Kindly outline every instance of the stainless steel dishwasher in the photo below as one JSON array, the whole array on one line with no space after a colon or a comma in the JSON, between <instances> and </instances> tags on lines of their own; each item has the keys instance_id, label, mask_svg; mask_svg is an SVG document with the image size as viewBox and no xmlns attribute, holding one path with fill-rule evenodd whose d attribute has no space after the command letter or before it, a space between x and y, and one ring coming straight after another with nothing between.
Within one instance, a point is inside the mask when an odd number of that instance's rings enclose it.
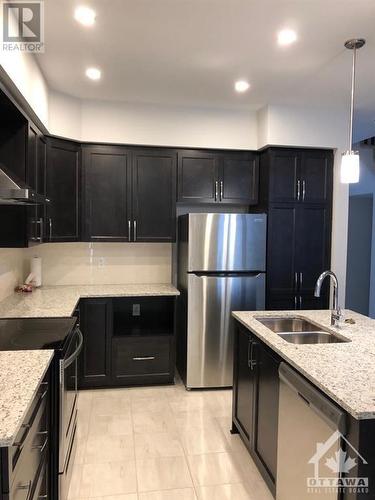
<instances>
[{"instance_id":1,"label":"stainless steel dishwasher","mask_svg":"<svg viewBox=\"0 0 375 500\"><path fill-rule=\"evenodd\" d=\"M340 450L341 438L337 431L344 436L346 431L345 426L346 417L344 412L329 400L311 384L285 363L281 363L279 369L280 388L279 397L278 461L277 471L276 494L276 500L338 500L339 494L336 487L325 487L331 477L335 481L339 476L339 472L332 471L329 467L339 455L334 454ZM321 479L325 482L323 486L316 486Z\"/></svg>"}]
</instances>

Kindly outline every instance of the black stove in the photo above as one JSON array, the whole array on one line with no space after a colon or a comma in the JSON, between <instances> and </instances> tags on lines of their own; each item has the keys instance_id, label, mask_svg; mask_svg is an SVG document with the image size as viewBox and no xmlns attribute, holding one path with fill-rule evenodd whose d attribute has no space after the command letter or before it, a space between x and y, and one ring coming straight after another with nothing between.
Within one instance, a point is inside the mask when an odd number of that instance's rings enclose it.
<instances>
[{"instance_id":1,"label":"black stove","mask_svg":"<svg viewBox=\"0 0 375 500\"><path fill-rule=\"evenodd\" d=\"M5 319L0 319L0 351L32 350L43 349L53 349L57 351L64 351L69 340L70 334L74 328L76 321L74 316L69 318L39 318Z\"/></svg>"}]
</instances>

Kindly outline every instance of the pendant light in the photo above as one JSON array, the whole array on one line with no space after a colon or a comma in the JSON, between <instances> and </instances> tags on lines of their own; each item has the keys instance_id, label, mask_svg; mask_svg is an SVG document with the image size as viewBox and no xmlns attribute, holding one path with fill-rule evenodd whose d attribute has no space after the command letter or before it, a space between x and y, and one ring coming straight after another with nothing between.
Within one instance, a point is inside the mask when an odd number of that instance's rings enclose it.
<instances>
[{"instance_id":1,"label":"pendant light","mask_svg":"<svg viewBox=\"0 0 375 500\"><path fill-rule=\"evenodd\" d=\"M343 152L341 166L341 183L355 183L359 182L359 152L352 149L353 145L353 125L354 105L356 66L356 51L365 45L365 39L360 38L358 39L351 39L345 42L345 47L348 49L353 51L352 68L351 93L349 129L349 147L347 151Z\"/></svg>"}]
</instances>

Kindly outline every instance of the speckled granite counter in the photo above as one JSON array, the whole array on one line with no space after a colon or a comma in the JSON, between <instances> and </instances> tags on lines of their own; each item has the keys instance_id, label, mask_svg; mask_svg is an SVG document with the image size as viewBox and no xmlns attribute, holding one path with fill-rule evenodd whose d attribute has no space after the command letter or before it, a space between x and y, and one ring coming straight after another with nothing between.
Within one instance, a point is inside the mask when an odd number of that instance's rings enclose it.
<instances>
[{"instance_id":1,"label":"speckled granite counter","mask_svg":"<svg viewBox=\"0 0 375 500\"><path fill-rule=\"evenodd\" d=\"M330 311L301 311L233 312L234 317L238 320L291 365L336 402L356 419L370 419L375 418L375 321L348 310L344 310L344 318L352 318L356 321L356 325L344 324L340 330L330 327ZM322 326L333 333L337 333L352 341L347 343L318 344L310 345L297 345L289 343L256 320L257 316L291 316L304 317Z\"/></svg>"},{"instance_id":2,"label":"speckled granite counter","mask_svg":"<svg viewBox=\"0 0 375 500\"><path fill-rule=\"evenodd\" d=\"M32 317L66 317L72 314L80 298L107 297L153 296L174 296L179 295L179 291L173 286L169 284L125 284L123 285L80 285L64 286L44 287L35 290L29 294L13 294L0 303L0 318L10 318L19 317L23 318Z\"/></svg>"},{"instance_id":3,"label":"speckled granite counter","mask_svg":"<svg viewBox=\"0 0 375 500\"><path fill-rule=\"evenodd\" d=\"M33 351L12 351L0 352L0 447L8 446L12 445L20 427L35 396L39 385L42 381L52 359L54 354L54 350L35 350Z\"/></svg>"}]
</instances>

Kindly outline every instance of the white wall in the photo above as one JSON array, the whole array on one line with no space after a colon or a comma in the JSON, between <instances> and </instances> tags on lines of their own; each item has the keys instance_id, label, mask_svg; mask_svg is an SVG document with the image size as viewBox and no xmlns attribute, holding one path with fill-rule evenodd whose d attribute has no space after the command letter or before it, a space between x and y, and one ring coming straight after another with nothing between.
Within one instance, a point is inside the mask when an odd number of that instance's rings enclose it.
<instances>
[{"instance_id":1,"label":"white wall","mask_svg":"<svg viewBox=\"0 0 375 500\"><path fill-rule=\"evenodd\" d=\"M50 109L49 128L51 133L85 141L126 143L174 146L251 149L257 149L257 128L256 113L245 110L236 110L166 106L151 104L85 100L80 103L78 100L57 92L50 92Z\"/></svg>"},{"instance_id":2,"label":"white wall","mask_svg":"<svg viewBox=\"0 0 375 500\"><path fill-rule=\"evenodd\" d=\"M171 283L171 256L172 244L122 243L56 243L41 245L32 249L27 250L27 258L38 256L42 258L43 285L98 284L151 283Z\"/></svg>"},{"instance_id":3,"label":"white wall","mask_svg":"<svg viewBox=\"0 0 375 500\"><path fill-rule=\"evenodd\" d=\"M2 44L0 44L0 64L4 69L28 102L45 126L48 127L48 88L44 77L33 55L30 53L3 50ZM2 7L1 5L0 14L0 22L2 27Z\"/></svg>"},{"instance_id":4,"label":"white wall","mask_svg":"<svg viewBox=\"0 0 375 500\"><path fill-rule=\"evenodd\" d=\"M82 135L81 110L81 101L78 99L56 91L50 90L49 95L49 132L53 134L71 139L80 140Z\"/></svg>"}]
</instances>

